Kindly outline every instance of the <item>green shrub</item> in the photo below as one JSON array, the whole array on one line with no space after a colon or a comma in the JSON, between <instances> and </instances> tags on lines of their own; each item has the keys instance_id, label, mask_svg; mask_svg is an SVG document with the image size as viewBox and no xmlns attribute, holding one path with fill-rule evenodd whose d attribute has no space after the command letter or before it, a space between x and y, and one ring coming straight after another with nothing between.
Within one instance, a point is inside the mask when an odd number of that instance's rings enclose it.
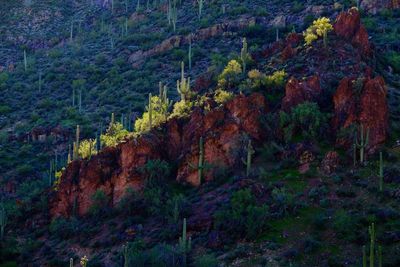
<instances>
[{"instance_id":1,"label":"green shrub","mask_svg":"<svg viewBox=\"0 0 400 267\"><path fill-rule=\"evenodd\" d=\"M151 99L151 106L147 106L147 111L143 113L142 117L137 119L135 122L135 132L140 133L142 133L150 130L150 113L149 109L151 108L151 127L155 127L166 121L167 117L167 111L163 105L163 104L159 96L152 96Z\"/></svg>"},{"instance_id":2,"label":"green shrub","mask_svg":"<svg viewBox=\"0 0 400 267\"><path fill-rule=\"evenodd\" d=\"M150 186L155 186L160 184L164 182L169 177L170 171L171 169L167 161L156 159L154 160L148 160L144 166L139 169L139 170L144 176L146 180L147 185Z\"/></svg>"},{"instance_id":3,"label":"green shrub","mask_svg":"<svg viewBox=\"0 0 400 267\"><path fill-rule=\"evenodd\" d=\"M244 233L247 238L254 239L267 227L267 219L269 215L268 208L266 205L257 205L254 197L250 189L244 189L234 193L231 198L230 205L226 208L215 213L215 227L228 231L231 236L240 236Z\"/></svg>"},{"instance_id":4,"label":"green shrub","mask_svg":"<svg viewBox=\"0 0 400 267\"><path fill-rule=\"evenodd\" d=\"M185 101L181 100L181 101L175 103L173 109L172 114L171 112L170 118L177 117L184 117L189 116L191 112L194 105L194 103L190 101Z\"/></svg>"},{"instance_id":5,"label":"green shrub","mask_svg":"<svg viewBox=\"0 0 400 267\"><path fill-rule=\"evenodd\" d=\"M289 214L291 210L295 209L295 199L293 195L293 194L288 191L283 187L281 188L274 188L272 191L271 196L274 204L276 208L276 215L279 217L285 216Z\"/></svg>"},{"instance_id":6,"label":"green shrub","mask_svg":"<svg viewBox=\"0 0 400 267\"><path fill-rule=\"evenodd\" d=\"M231 89L236 85L237 85L240 80L240 79L242 72L242 68L241 64L237 61L235 60L231 60L220 75L218 79L218 87L222 89Z\"/></svg>"},{"instance_id":7,"label":"green shrub","mask_svg":"<svg viewBox=\"0 0 400 267\"><path fill-rule=\"evenodd\" d=\"M89 158L93 155L97 154L96 145L96 139L92 140L93 139L87 139L89 140L84 140L79 143L79 155L82 159Z\"/></svg>"},{"instance_id":8,"label":"green shrub","mask_svg":"<svg viewBox=\"0 0 400 267\"><path fill-rule=\"evenodd\" d=\"M194 264L195 267L217 267L218 265L218 261L216 257L212 254L206 254L200 256L195 259Z\"/></svg>"},{"instance_id":9,"label":"green shrub","mask_svg":"<svg viewBox=\"0 0 400 267\"><path fill-rule=\"evenodd\" d=\"M318 105L316 103L306 102L295 106L290 113L280 112L280 126L284 132L284 138L287 143L293 141L294 135L298 134L302 139L311 140L318 138L322 132L327 123L328 115L321 112Z\"/></svg>"},{"instance_id":10,"label":"green shrub","mask_svg":"<svg viewBox=\"0 0 400 267\"><path fill-rule=\"evenodd\" d=\"M400 53L393 51L391 51L387 53L386 52L385 57L390 66L398 73L400 73Z\"/></svg>"},{"instance_id":11,"label":"green shrub","mask_svg":"<svg viewBox=\"0 0 400 267\"><path fill-rule=\"evenodd\" d=\"M101 214L104 214L108 207L109 203L109 198L102 189L97 189L95 193L92 195L91 200L92 201L91 205L89 209L89 213L94 216L97 216Z\"/></svg>"},{"instance_id":12,"label":"green shrub","mask_svg":"<svg viewBox=\"0 0 400 267\"><path fill-rule=\"evenodd\" d=\"M114 122L116 123L110 123L110 124L105 134L101 135L100 138L101 142L103 146L115 146L124 140L129 134L129 132L125 129L124 129L122 124L118 122Z\"/></svg>"}]
</instances>

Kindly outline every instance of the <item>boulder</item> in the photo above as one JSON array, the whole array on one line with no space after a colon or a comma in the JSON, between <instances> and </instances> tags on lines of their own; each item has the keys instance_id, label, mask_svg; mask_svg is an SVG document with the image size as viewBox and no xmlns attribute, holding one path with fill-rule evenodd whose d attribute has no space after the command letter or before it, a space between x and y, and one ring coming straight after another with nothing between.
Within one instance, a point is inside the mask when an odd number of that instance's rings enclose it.
<instances>
[{"instance_id":1,"label":"boulder","mask_svg":"<svg viewBox=\"0 0 400 267\"><path fill-rule=\"evenodd\" d=\"M285 90L285 96L282 101L282 109L285 111L290 111L294 107L304 102L309 101L318 101L320 96L322 92L320 85L320 81L318 76L313 76L301 82L294 77L290 78L286 85Z\"/></svg>"}]
</instances>

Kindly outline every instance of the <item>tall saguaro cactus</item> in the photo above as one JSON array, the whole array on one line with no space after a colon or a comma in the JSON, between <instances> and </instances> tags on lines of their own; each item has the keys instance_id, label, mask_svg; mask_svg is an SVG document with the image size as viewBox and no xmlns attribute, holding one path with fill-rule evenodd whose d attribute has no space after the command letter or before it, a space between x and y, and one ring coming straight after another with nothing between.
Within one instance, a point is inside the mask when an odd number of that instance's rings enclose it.
<instances>
[{"instance_id":1,"label":"tall saguaro cactus","mask_svg":"<svg viewBox=\"0 0 400 267\"><path fill-rule=\"evenodd\" d=\"M28 67L27 58L27 54L25 49L24 52L24 69L26 73Z\"/></svg>"},{"instance_id":2,"label":"tall saguaro cactus","mask_svg":"<svg viewBox=\"0 0 400 267\"><path fill-rule=\"evenodd\" d=\"M242 41L241 58L243 68L243 72L245 75L246 71L246 66L249 55L248 57L248 50L247 39L245 38L244 37Z\"/></svg>"},{"instance_id":3,"label":"tall saguaro cactus","mask_svg":"<svg viewBox=\"0 0 400 267\"><path fill-rule=\"evenodd\" d=\"M255 152L251 142L251 140L249 140L247 146L247 155L246 160L242 159L243 162L246 166L246 176L249 176L251 171L252 159L252 157Z\"/></svg>"},{"instance_id":4,"label":"tall saguaro cactus","mask_svg":"<svg viewBox=\"0 0 400 267\"><path fill-rule=\"evenodd\" d=\"M77 125L76 130L76 139L74 143L73 144L73 160L75 160L79 158L79 150L80 142L79 144L80 136L80 127L81 126Z\"/></svg>"},{"instance_id":5,"label":"tall saguaro cactus","mask_svg":"<svg viewBox=\"0 0 400 267\"><path fill-rule=\"evenodd\" d=\"M173 0L173 4L170 11L171 21L173 26L173 30L175 33L176 29L177 21L178 17L178 13L176 4L176 0Z\"/></svg>"},{"instance_id":6,"label":"tall saguaro cactus","mask_svg":"<svg viewBox=\"0 0 400 267\"><path fill-rule=\"evenodd\" d=\"M183 223L182 231L182 235L183 236L179 237L179 247L181 251L184 255L184 261L183 266L186 266L187 259L186 255L191 249L191 237L187 237L187 227L186 218L184 218Z\"/></svg>"},{"instance_id":7,"label":"tall saguaro cactus","mask_svg":"<svg viewBox=\"0 0 400 267\"><path fill-rule=\"evenodd\" d=\"M4 238L5 228L7 224L7 213L5 208L3 204L4 203L0 203L0 240L3 240Z\"/></svg>"},{"instance_id":8,"label":"tall saguaro cactus","mask_svg":"<svg viewBox=\"0 0 400 267\"><path fill-rule=\"evenodd\" d=\"M375 248L375 241L376 237L375 230L375 225L373 222L370 227L369 225L370 244L370 256L369 254L370 267L374 267L375 259L374 260Z\"/></svg>"},{"instance_id":9,"label":"tall saguaro cactus","mask_svg":"<svg viewBox=\"0 0 400 267\"><path fill-rule=\"evenodd\" d=\"M194 169L197 170L198 174L198 186L199 184L200 186L204 176L204 171L209 168L208 164L205 161L204 146L204 142L203 137L200 137L199 144L199 157L197 166L193 165L194 164L189 163L189 166Z\"/></svg>"},{"instance_id":10,"label":"tall saguaro cactus","mask_svg":"<svg viewBox=\"0 0 400 267\"><path fill-rule=\"evenodd\" d=\"M383 156L382 152L380 152L379 169L379 191L382 192L383 190L383 179L384 175L383 164Z\"/></svg>"},{"instance_id":11,"label":"tall saguaro cactus","mask_svg":"<svg viewBox=\"0 0 400 267\"><path fill-rule=\"evenodd\" d=\"M172 101L169 100L168 95L168 90L166 85L163 86L162 82L160 82L159 85L159 93L160 105L160 109L162 113L164 116L165 121L167 121L168 117L168 111L169 109L172 105Z\"/></svg>"},{"instance_id":12,"label":"tall saguaro cactus","mask_svg":"<svg viewBox=\"0 0 400 267\"><path fill-rule=\"evenodd\" d=\"M200 19L202 15L203 5L204 7L204 0L197 0L198 6L198 18Z\"/></svg>"},{"instance_id":13,"label":"tall saguaro cactus","mask_svg":"<svg viewBox=\"0 0 400 267\"><path fill-rule=\"evenodd\" d=\"M152 102L152 95L153 94L149 93L148 106L146 108L148 112L148 116L149 130L151 130L152 126L152 118L153 120L152 115L153 111Z\"/></svg>"},{"instance_id":14,"label":"tall saguaro cactus","mask_svg":"<svg viewBox=\"0 0 400 267\"><path fill-rule=\"evenodd\" d=\"M189 45L188 56L189 66L189 70L193 69L192 68L192 36L190 36L189 39Z\"/></svg>"},{"instance_id":15,"label":"tall saguaro cactus","mask_svg":"<svg viewBox=\"0 0 400 267\"><path fill-rule=\"evenodd\" d=\"M188 100L188 99L190 95L190 77L186 78L185 79L184 63L182 60L181 65L181 79L177 81L177 90L181 97L181 100L185 101Z\"/></svg>"},{"instance_id":16,"label":"tall saguaro cactus","mask_svg":"<svg viewBox=\"0 0 400 267\"><path fill-rule=\"evenodd\" d=\"M363 124L362 126L361 124L360 129L359 137L358 138L356 133L355 140L355 144L359 151L360 164L363 164L365 160L365 155L366 149L368 145L369 141L369 129L366 130L366 134Z\"/></svg>"}]
</instances>

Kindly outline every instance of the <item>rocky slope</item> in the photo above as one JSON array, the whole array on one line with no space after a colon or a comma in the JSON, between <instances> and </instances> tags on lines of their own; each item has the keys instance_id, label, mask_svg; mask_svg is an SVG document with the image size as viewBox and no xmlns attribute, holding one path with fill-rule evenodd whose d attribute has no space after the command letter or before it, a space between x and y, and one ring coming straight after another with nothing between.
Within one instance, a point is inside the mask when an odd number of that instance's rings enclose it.
<instances>
[{"instance_id":1,"label":"rocky slope","mask_svg":"<svg viewBox=\"0 0 400 267\"><path fill-rule=\"evenodd\" d=\"M88 161L74 161L63 174L56 196L51 202L51 215L56 216L71 216L74 204L78 215L85 215L91 206L90 198L99 189L104 190L114 205L120 201L127 188L131 187L135 190L142 189L145 182L139 171L148 160L164 160L177 167L172 172L179 182L199 186L200 182L197 176L197 170L190 166L196 165L198 161L199 148L198 144L200 137L204 138L205 161L217 168L233 168L240 161L234 151L239 150L240 138L244 135L249 136L256 144L265 139L265 130L261 122L266 113L268 105L262 94L254 94L248 97L240 95L223 106L218 108L214 102L209 104L213 109L208 112L197 108L186 120L172 119L160 128L135 139L129 140L115 148L109 148ZM370 139L367 149L373 151L386 140L388 127L388 107L386 98L387 94L383 77L371 78L372 73L366 73L362 81L361 88L355 88L354 83L356 78L343 78L333 96L334 112L332 131L337 132L352 125L359 124L369 130ZM354 8L339 15L334 26L336 35L348 41L361 51L362 57L369 57L372 52L365 29L360 23L359 14ZM306 101L317 102L324 97L319 78L315 76L301 83L292 77L286 85L285 96L282 101L282 110L288 110ZM205 176L205 182L214 179L212 174L209 170Z\"/></svg>"}]
</instances>

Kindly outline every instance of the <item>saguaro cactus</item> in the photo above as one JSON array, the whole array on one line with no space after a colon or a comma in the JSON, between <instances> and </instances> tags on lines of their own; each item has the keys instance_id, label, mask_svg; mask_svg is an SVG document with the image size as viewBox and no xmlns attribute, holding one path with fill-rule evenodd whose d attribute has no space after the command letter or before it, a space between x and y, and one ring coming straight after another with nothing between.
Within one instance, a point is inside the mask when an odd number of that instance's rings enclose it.
<instances>
[{"instance_id":1,"label":"saguaro cactus","mask_svg":"<svg viewBox=\"0 0 400 267\"><path fill-rule=\"evenodd\" d=\"M28 67L27 58L27 54L25 49L24 52L24 69L26 72Z\"/></svg>"},{"instance_id":2,"label":"saguaro cactus","mask_svg":"<svg viewBox=\"0 0 400 267\"><path fill-rule=\"evenodd\" d=\"M198 16L200 20L201 17L204 3L204 0L197 0L198 6Z\"/></svg>"},{"instance_id":3,"label":"saguaro cactus","mask_svg":"<svg viewBox=\"0 0 400 267\"><path fill-rule=\"evenodd\" d=\"M149 130L151 130L152 126L152 114L153 110L152 103L152 95L153 94L149 93L149 100L148 100L149 102L147 107L146 108L148 112L148 116Z\"/></svg>"},{"instance_id":4,"label":"saguaro cactus","mask_svg":"<svg viewBox=\"0 0 400 267\"><path fill-rule=\"evenodd\" d=\"M198 172L198 183L200 186L204 176L204 169L205 171L208 167L205 161L204 152L204 144L203 137L200 137L199 144L199 157L197 166L192 165L194 164L189 163L189 166L192 168L197 170Z\"/></svg>"},{"instance_id":5,"label":"saguaro cactus","mask_svg":"<svg viewBox=\"0 0 400 267\"><path fill-rule=\"evenodd\" d=\"M167 121L168 117L168 111L169 109L172 105L172 101L169 100L168 95L168 90L166 85L163 86L162 82L160 82L159 85L159 91L160 107L161 111L164 116L165 121Z\"/></svg>"},{"instance_id":6,"label":"saguaro cactus","mask_svg":"<svg viewBox=\"0 0 400 267\"><path fill-rule=\"evenodd\" d=\"M362 252L363 256L362 261L362 265L363 267L367 267L367 260L366 249L365 244L362 248Z\"/></svg>"},{"instance_id":7,"label":"saguaro cactus","mask_svg":"<svg viewBox=\"0 0 400 267\"><path fill-rule=\"evenodd\" d=\"M79 152L80 140L79 142L80 136L80 127L81 126L77 125L76 130L76 139L74 143L73 141L73 160L75 160L79 158Z\"/></svg>"},{"instance_id":8,"label":"saguaro cactus","mask_svg":"<svg viewBox=\"0 0 400 267\"><path fill-rule=\"evenodd\" d=\"M189 66L189 70L193 69L192 68L192 36L190 36L189 41L189 45L188 56Z\"/></svg>"},{"instance_id":9,"label":"saguaro cactus","mask_svg":"<svg viewBox=\"0 0 400 267\"><path fill-rule=\"evenodd\" d=\"M360 160L360 164L363 164L365 160L365 152L369 142L369 129L366 130L366 134L364 128L364 127L362 124L360 127L360 134L359 139L356 134L355 139L355 144L356 146L359 150L360 156L359 154Z\"/></svg>"},{"instance_id":10,"label":"saguaro cactus","mask_svg":"<svg viewBox=\"0 0 400 267\"><path fill-rule=\"evenodd\" d=\"M370 244L370 249L369 262L370 267L374 267L375 259L374 260L375 248L375 241L376 237L375 230L375 225L373 222L370 227L369 225Z\"/></svg>"},{"instance_id":11,"label":"saguaro cactus","mask_svg":"<svg viewBox=\"0 0 400 267\"><path fill-rule=\"evenodd\" d=\"M187 225L186 218L183 219L182 235L179 239L179 245L181 249L184 253L186 253L191 250L191 237L188 238L187 235Z\"/></svg>"},{"instance_id":12,"label":"saguaro cactus","mask_svg":"<svg viewBox=\"0 0 400 267\"><path fill-rule=\"evenodd\" d=\"M184 67L184 63L182 60L181 65L181 78L180 82L178 79L177 84L177 90L181 97L181 100L185 101L188 100L188 99L190 95L190 77L186 78L188 79L185 78Z\"/></svg>"},{"instance_id":13,"label":"saguaro cactus","mask_svg":"<svg viewBox=\"0 0 400 267\"><path fill-rule=\"evenodd\" d=\"M383 178L384 174L383 165L383 156L382 152L380 152L379 169L379 191L382 192L383 190Z\"/></svg>"},{"instance_id":14,"label":"saguaro cactus","mask_svg":"<svg viewBox=\"0 0 400 267\"><path fill-rule=\"evenodd\" d=\"M0 203L0 240L3 240L4 238L5 228L7 224L7 213L5 208L4 207L3 203Z\"/></svg>"},{"instance_id":15,"label":"saguaro cactus","mask_svg":"<svg viewBox=\"0 0 400 267\"><path fill-rule=\"evenodd\" d=\"M178 17L178 13L176 4L176 0L174 0L173 5L170 12L171 12L171 21L173 26L173 30L175 33L176 29L177 21Z\"/></svg>"},{"instance_id":16,"label":"saguaro cactus","mask_svg":"<svg viewBox=\"0 0 400 267\"><path fill-rule=\"evenodd\" d=\"M199 141L199 155L198 170L198 174L199 184L201 184L202 179L203 181L204 169L204 146L203 137L201 137Z\"/></svg>"},{"instance_id":17,"label":"saguaro cactus","mask_svg":"<svg viewBox=\"0 0 400 267\"><path fill-rule=\"evenodd\" d=\"M246 67L248 56L248 47L246 38L243 38L242 42L241 57L242 64L243 68L243 72L245 75L246 71Z\"/></svg>"},{"instance_id":18,"label":"saguaro cactus","mask_svg":"<svg viewBox=\"0 0 400 267\"><path fill-rule=\"evenodd\" d=\"M251 142L251 140L249 140L247 146L247 155L246 160L244 159L242 159L242 161L246 166L246 176L249 176L251 171L252 157L255 152Z\"/></svg>"}]
</instances>

